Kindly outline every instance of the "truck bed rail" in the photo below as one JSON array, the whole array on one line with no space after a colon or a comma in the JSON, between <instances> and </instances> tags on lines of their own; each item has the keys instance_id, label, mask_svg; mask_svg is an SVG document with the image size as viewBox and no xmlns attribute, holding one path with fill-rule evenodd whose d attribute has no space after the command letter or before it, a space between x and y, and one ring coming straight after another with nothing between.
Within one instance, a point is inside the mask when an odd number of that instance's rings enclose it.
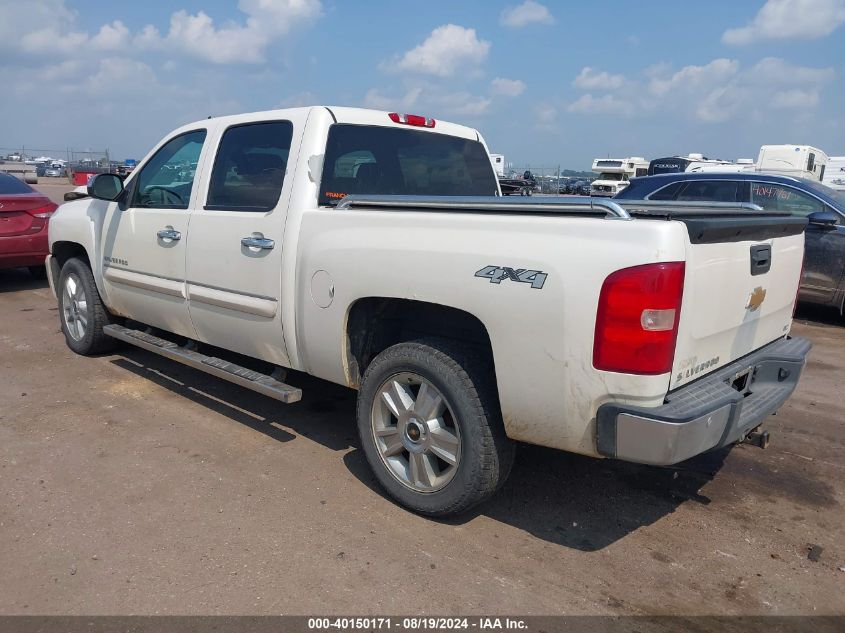
<instances>
[{"instance_id":1,"label":"truck bed rail","mask_svg":"<svg viewBox=\"0 0 845 633\"><path fill-rule=\"evenodd\" d=\"M631 220L631 215L615 201L600 198L564 197L535 198L517 202L501 197L439 196L435 197L425 196L359 195L354 194L343 198L335 207L340 210L353 209L381 209L385 208L402 211L426 211L437 210L462 212L552 214L567 214L597 216L603 216L610 219Z\"/></svg>"},{"instance_id":2,"label":"truck bed rail","mask_svg":"<svg viewBox=\"0 0 845 633\"><path fill-rule=\"evenodd\" d=\"M779 211L766 211L760 206L752 203L728 202L693 201L649 200L617 199L616 203L626 209L630 214L666 217L677 217L695 215L699 216L710 215L765 215L769 217L789 217L791 213Z\"/></svg>"}]
</instances>

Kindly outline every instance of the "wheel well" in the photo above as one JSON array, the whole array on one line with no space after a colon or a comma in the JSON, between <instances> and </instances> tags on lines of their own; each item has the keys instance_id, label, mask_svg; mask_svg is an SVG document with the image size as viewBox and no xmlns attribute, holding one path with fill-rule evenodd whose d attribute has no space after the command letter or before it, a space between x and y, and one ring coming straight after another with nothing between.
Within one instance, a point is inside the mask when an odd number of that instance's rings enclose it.
<instances>
[{"instance_id":1,"label":"wheel well","mask_svg":"<svg viewBox=\"0 0 845 633\"><path fill-rule=\"evenodd\" d=\"M454 339L473 346L493 368L493 355L489 335L483 323L475 316L462 310L438 304L404 299L372 297L358 300L350 309L347 321L347 339L350 376L352 386L357 387L365 370L374 357L386 348L401 342L431 336Z\"/></svg>"},{"instance_id":2,"label":"wheel well","mask_svg":"<svg viewBox=\"0 0 845 633\"><path fill-rule=\"evenodd\" d=\"M59 270L71 257L80 257L90 264L89 258L85 249L82 245L74 242L54 242L52 249L52 254L59 266Z\"/></svg>"}]
</instances>

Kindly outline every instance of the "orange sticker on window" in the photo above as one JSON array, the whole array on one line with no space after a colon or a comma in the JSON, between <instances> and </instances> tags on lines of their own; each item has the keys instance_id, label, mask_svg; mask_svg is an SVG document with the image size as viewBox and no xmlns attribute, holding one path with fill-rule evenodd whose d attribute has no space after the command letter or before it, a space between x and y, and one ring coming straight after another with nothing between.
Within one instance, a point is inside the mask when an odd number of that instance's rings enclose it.
<instances>
[{"instance_id":1,"label":"orange sticker on window","mask_svg":"<svg viewBox=\"0 0 845 633\"><path fill-rule=\"evenodd\" d=\"M324 195L328 198L340 199L345 197L349 194L344 193L332 192L325 192Z\"/></svg>"}]
</instances>

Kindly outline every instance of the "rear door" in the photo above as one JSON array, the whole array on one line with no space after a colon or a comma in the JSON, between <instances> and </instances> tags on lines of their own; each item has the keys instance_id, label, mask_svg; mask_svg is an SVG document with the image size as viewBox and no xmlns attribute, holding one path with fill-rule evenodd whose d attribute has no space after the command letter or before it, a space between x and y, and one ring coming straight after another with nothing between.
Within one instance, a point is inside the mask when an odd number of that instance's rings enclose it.
<instances>
[{"instance_id":1,"label":"rear door","mask_svg":"<svg viewBox=\"0 0 845 633\"><path fill-rule=\"evenodd\" d=\"M216 152L212 166L202 184L202 201L192 215L190 243L187 254L187 286L190 313L198 340L281 365L289 365L281 319L282 243L296 158L307 114L304 110L283 120L248 120L216 130Z\"/></svg>"},{"instance_id":2,"label":"rear door","mask_svg":"<svg viewBox=\"0 0 845 633\"><path fill-rule=\"evenodd\" d=\"M194 183L202 166L207 129L196 129L177 134L162 145L133 177L121 202L103 203L108 205L101 235L104 283L110 305L119 313L150 325L193 338L194 334L188 311L185 287L185 261L190 209L197 204L197 192Z\"/></svg>"}]
</instances>

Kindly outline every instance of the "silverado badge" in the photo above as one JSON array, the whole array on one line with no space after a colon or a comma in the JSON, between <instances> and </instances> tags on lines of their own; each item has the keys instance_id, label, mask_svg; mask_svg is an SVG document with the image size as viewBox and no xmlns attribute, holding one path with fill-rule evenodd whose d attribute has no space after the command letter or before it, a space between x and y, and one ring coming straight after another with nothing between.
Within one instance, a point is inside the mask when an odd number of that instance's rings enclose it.
<instances>
[{"instance_id":1,"label":"silverado badge","mask_svg":"<svg viewBox=\"0 0 845 633\"><path fill-rule=\"evenodd\" d=\"M766 291L763 287L758 287L753 290L751 294L746 308L752 312L757 310L762 304L765 299L766 295Z\"/></svg>"}]
</instances>

